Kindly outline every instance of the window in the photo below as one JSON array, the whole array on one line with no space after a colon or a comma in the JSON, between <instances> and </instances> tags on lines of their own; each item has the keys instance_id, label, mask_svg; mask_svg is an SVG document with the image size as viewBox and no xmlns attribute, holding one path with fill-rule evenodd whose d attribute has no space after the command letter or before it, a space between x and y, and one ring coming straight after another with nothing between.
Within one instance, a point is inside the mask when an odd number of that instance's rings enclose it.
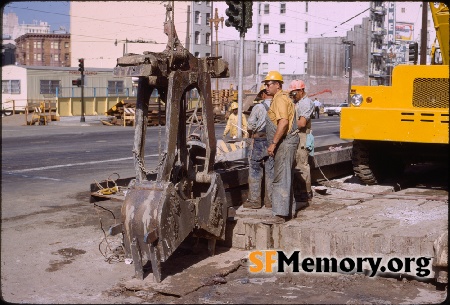
<instances>
[{"instance_id":1,"label":"window","mask_svg":"<svg viewBox=\"0 0 450 305\"><path fill-rule=\"evenodd\" d=\"M212 55L209 53L204 54L207 56L205 57L210 57Z\"/></svg>"},{"instance_id":2,"label":"window","mask_svg":"<svg viewBox=\"0 0 450 305\"><path fill-rule=\"evenodd\" d=\"M304 45L304 52L307 53L308 51L308 45L306 42Z\"/></svg>"},{"instance_id":3,"label":"window","mask_svg":"<svg viewBox=\"0 0 450 305\"><path fill-rule=\"evenodd\" d=\"M261 15L261 3L259 3L258 6L258 14Z\"/></svg>"},{"instance_id":4,"label":"window","mask_svg":"<svg viewBox=\"0 0 450 305\"><path fill-rule=\"evenodd\" d=\"M69 42L65 42L65 48L69 48Z\"/></svg>"},{"instance_id":5,"label":"window","mask_svg":"<svg viewBox=\"0 0 450 305\"><path fill-rule=\"evenodd\" d=\"M59 62L59 54L54 54L54 61Z\"/></svg>"},{"instance_id":6,"label":"window","mask_svg":"<svg viewBox=\"0 0 450 305\"><path fill-rule=\"evenodd\" d=\"M304 72L306 75L307 71L307 62L304 62Z\"/></svg>"},{"instance_id":7,"label":"window","mask_svg":"<svg viewBox=\"0 0 450 305\"><path fill-rule=\"evenodd\" d=\"M69 54L66 53L64 59L67 63L69 60Z\"/></svg>"},{"instance_id":8,"label":"window","mask_svg":"<svg viewBox=\"0 0 450 305\"><path fill-rule=\"evenodd\" d=\"M281 3L280 6L280 14L285 14L286 12L286 3Z\"/></svg>"},{"instance_id":9,"label":"window","mask_svg":"<svg viewBox=\"0 0 450 305\"><path fill-rule=\"evenodd\" d=\"M285 23L280 23L280 33L282 34L286 32L285 25Z\"/></svg>"},{"instance_id":10,"label":"window","mask_svg":"<svg viewBox=\"0 0 450 305\"><path fill-rule=\"evenodd\" d=\"M262 74L264 74L268 72L268 63L263 63L262 66Z\"/></svg>"},{"instance_id":11,"label":"window","mask_svg":"<svg viewBox=\"0 0 450 305\"><path fill-rule=\"evenodd\" d=\"M201 13L199 11L195 11L195 18L194 16L195 20L195 24L201 24Z\"/></svg>"},{"instance_id":12,"label":"window","mask_svg":"<svg viewBox=\"0 0 450 305\"><path fill-rule=\"evenodd\" d=\"M269 14L269 4L264 4L264 14Z\"/></svg>"},{"instance_id":13,"label":"window","mask_svg":"<svg viewBox=\"0 0 450 305\"><path fill-rule=\"evenodd\" d=\"M305 2L305 12L308 12L308 2Z\"/></svg>"},{"instance_id":14,"label":"window","mask_svg":"<svg viewBox=\"0 0 450 305\"><path fill-rule=\"evenodd\" d=\"M266 53L267 55L268 51L268 45L269 44L265 43L263 45L263 53Z\"/></svg>"},{"instance_id":15,"label":"window","mask_svg":"<svg viewBox=\"0 0 450 305\"><path fill-rule=\"evenodd\" d=\"M205 20L206 18L205 22L207 26L210 26L210 22L211 14L210 13L206 13L206 17Z\"/></svg>"},{"instance_id":16,"label":"window","mask_svg":"<svg viewBox=\"0 0 450 305\"><path fill-rule=\"evenodd\" d=\"M201 32L197 31L195 33L195 44L200 44L201 41L200 37L200 33Z\"/></svg>"},{"instance_id":17,"label":"window","mask_svg":"<svg viewBox=\"0 0 450 305\"><path fill-rule=\"evenodd\" d=\"M123 93L124 89L124 82L122 81L108 81L108 93L111 94L119 94Z\"/></svg>"},{"instance_id":18,"label":"window","mask_svg":"<svg viewBox=\"0 0 450 305\"><path fill-rule=\"evenodd\" d=\"M38 53L34 53L33 56L34 54L34 60L38 61L42 61L42 54Z\"/></svg>"},{"instance_id":19,"label":"window","mask_svg":"<svg viewBox=\"0 0 450 305\"><path fill-rule=\"evenodd\" d=\"M281 53L285 53L285 44L280 44L279 47L280 47L279 52Z\"/></svg>"},{"instance_id":20,"label":"window","mask_svg":"<svg viewBox=\"0 0 450 305\"><path fill-rule=\"evenodd\" d=\"M402 7L401 9L401 13L405 13L406 11L406 9Z\"/></svg>"},{"instance_id":21,"label":"window","mask_svg":"<svg viewBox=\"0 0 450 305\"><path fill-rule=\"evenodd\" d=\"M199 58L200 56L199 52L195 52L194 55L195 57Z\"/></svg>"},{"instance_id":22,"label":"window","mask_svg":"<svg viewBox=\"0 0 450 305\"><path fill-rule=\"evenodd\" d=\"M42 48L42 43L39 41L35 41L33 42L34 46L35 49L39 49Z\"/></svg>"},{"instance_id":23,"label":"window","mask_svg":"<svg viewBox=\"0 0 450 305\"><path fill-rule=\"evenodd\" d=\"M9 94L20 94L20 80L2 80L2 93Z\"/></svg>"},{"instance_id":24,"label":"window","mask_svg":"<svg viewBox=\"0 0 450 305\"><path fill-rule=\"evenodd\" d=\"M59 42L51 42L50 44L50 48L53 49L60 49L59 44Z\"/></svg>"},{"instance_id":25,"label":"window","mask_svg":"<svg viewBox=\"0 0 450 305\"><path fill-rule=\"evenodd\" d=\"M211 1L205 1L206 5L206 6L210 7L211 5Z\"/></svg>"},{"instance_id":26,"label":"window","mask_svg":"<svg viewBox=\"0 0 450 305\"><path fill-rule=\"evenodd\" d=\"M211 45L211 40L210 42L211 34L212 33L206 33L206 43L207 45Z\"/></svg>"},{"instance_id":27,"label":"window","mask_svg":"<svg viewBox=\"0 0 450 305\"><path fill-rule=\"evenodd\" d=\"M280 73L285 70L285 63L284 62L280 62L279 65L279 71Z\"/></svg>"},{"instance_id":28,"label":"window","mask_svg":"<svg viewBox=\"0 0 450 305\"><path fill-rule=\"evenodd\" d=\"M59 90L60 85L60 81L58 80L40 80L40 94L56 94L56 91Z\"/></svg>"},{"instance_id":29,"label":"window","mask_svg":"<svg viewBox=\"0 0 450 305\"><path fill-rule=\"evenodd\" d=\"M308 23L309 22L305 21L305 33L308 33Z\"/></svg>"},{"instance_id":30,"label":"window","mask_svg":"<svg viewBox=\"0 0 450 305\"><path fill-rule=\"evenodd\" d=\"M261 25L262 24L258 23L258 27L257 32L258 36L261 32Z\"/></svg>"},{"instance_id":31,"label":"window","mask_svg":"<svg viewBox=\"0 0 450 305\"><path fill-rule=\"evenodd\" d=\"M269 24L264 24L264 34L269 34Z\"/></svg>"}]
</instances>

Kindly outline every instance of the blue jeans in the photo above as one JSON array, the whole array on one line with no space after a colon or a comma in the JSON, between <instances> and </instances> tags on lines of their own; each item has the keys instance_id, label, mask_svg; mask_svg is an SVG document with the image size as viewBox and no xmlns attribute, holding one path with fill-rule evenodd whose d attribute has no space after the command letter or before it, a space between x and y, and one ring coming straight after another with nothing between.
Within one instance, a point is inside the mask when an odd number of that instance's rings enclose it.
<instances>
[{"instance_id":1,"label":"blue jeans","mask_svg":"<svg viewBox=\"0 0 450 305\"><path fill-rule=\"evenodd\" d=\"M253 146L250 152L249 161L249 177L248 181L249 187L249 193L248 200L262 206L262 194L264 194L264 205L272 205L271 193L272 195L272 185L274 170L274 159L266 154L268 146L267 139L263 138L255 138L253 141ZM265 187L262 192L263 179Z\"/></svg>"}]
</instances>

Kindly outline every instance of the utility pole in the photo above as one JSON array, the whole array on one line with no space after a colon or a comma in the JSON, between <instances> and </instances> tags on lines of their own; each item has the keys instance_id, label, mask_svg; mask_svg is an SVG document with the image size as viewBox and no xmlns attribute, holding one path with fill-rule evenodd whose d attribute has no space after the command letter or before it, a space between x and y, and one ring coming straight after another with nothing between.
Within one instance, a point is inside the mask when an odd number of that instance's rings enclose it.
<instances>
[{"instance_id":1,"label":"utility pole","mask_svg":"<svg viewBox=\"0 0 450 305\"><path fill-rule=\"evenodd\" d=\"M427 14L428 2L422 2L422 26L421 33L420 54L420 65L426 65L427 42Z\"/></svg>"},{"instance_id":2,"label":"utility pole","mask_svg":"<svg viewBox=\"0 0 450 305\"><path fill-rule=\"evenodd\" d=\"M238 93L238 133L237 137L242 139L242 113L243 81L243 66L244 44L245 33L247 32L247 29L252 28L252 11L253 1L226 1L228 7L226 10L226 14L229 18L225 21L226 27L235 27L239 31L240 35L240 45L238 75L239 82Z\"/></svg>"},{"instance_id":3,"label":"utility pole","mask_svg":"<svg viewBox=\"0 0 450 305\"><path fill-rule=\"evenodd\" d=\"M349 72L349 77L348 75L349 80L348 91L347 103L350 103L351 92L352 76L352 64L353 48L354 44L353 41L343 41L343 43L347 45L348 49L348 57L346 61L347 63L348 61L348 67L346 67Z\"/></svg>"},{"instance_id":4,"label":"utility pole","mask_svg":"<svg viewBox=\"0 0 450 305\"><path fill-rule=\"evenodd\" d=\"M218 13L218 8L215 8L215 14L213 19L210 18L209 21L211 24L211 30L214 22L216 43L215 42L216 47L215 56L218 57L218 29L219 21L221 24L222 29L223 27L224 18L222 17L219 18ZM218 78L216 78L216 90L218 90Z\"/></svg>"}]
</instances>

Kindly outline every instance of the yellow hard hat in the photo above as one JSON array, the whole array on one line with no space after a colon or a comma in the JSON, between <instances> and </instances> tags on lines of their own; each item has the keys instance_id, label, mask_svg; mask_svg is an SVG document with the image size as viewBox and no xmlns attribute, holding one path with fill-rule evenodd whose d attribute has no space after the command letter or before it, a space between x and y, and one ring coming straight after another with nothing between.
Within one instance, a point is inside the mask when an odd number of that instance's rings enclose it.
<instances>
[{"instance_id":1,"label":"yellow hard hat","mask_svg":"<svg viewBox=\"0 0 450 305\"><path fill-rule=\"evenodd\" d=\"M263 83L267 81L278 81L282 83L283 83L283 78L281 74L277 71L269 71Z\"/></svg>"},{"instance_id":2,"label":"yellow hard hat","mask_svg":"<svg viewBox=\"0 0 450 305\"><path fill-rule=\"evenodd\" d=\"M258 100L261 99L262 99L262 94L265 93L266 93L266 87L264 83L263 85L261 85L260 89L256 97Z\"/></svg>"},{"instance_id":3,"label":"yellow hard hat","mask_svg":"<svg viewBox=\"0 0 450 305\"><path fill-rule=\"evenodd\" d=\"M238 109L238 103L234 102L231 104L231 110Z\"/></svg>"}]
</instances>

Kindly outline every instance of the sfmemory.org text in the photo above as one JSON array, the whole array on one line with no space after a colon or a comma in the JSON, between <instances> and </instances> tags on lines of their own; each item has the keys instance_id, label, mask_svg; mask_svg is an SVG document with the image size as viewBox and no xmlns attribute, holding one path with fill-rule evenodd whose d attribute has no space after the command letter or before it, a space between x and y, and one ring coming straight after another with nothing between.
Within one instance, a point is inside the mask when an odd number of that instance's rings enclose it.
<instances>
[{"instance_id":1,"label":"sfmemory.org text","mask_svg":"<svg viewBox=\"0 0 450 305\"><path fill-rule=\"evenodd\" d=\"M291 266L292 272L305 272L326 273L330 272L361 273L365 270L371 270L370 277L374 276L379 272L388 272L397 273L401 272L412 273L419 277L427 277L431 272L431 258L427 257L419 257L391 258L384 264L382 264L383 258L379 257L361 257L351 258L347 257L342 259L319 257L312 258L310 257L300 258L300 251L293 251L291 255L287 256L283 251L271 250L253 251L249 253L249 260L253 265L249 266L249 271L253 273L265 272L269 273L274 272L285 272L285 267Z\"/></svg>"}]
</instances>

